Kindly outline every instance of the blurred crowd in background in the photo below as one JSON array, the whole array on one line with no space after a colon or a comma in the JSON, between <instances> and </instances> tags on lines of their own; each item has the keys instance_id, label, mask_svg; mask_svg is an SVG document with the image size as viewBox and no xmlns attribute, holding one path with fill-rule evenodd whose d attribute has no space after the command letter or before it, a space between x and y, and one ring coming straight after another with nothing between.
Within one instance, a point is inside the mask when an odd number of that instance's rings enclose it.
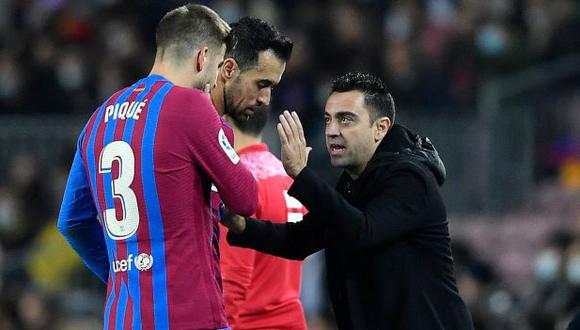
<instances>
[{"instance_id":1,"label":"blurred crowd in background","mask_svg":"<svg viewBox=\"0 0 580 330\"><path fill-rule=\"evenodd\" d=\"M185 1L132 0L6 0L0 1L0 196L0 329L100 329L105 287L85 268L57 232L55 222L78 133L93 110L111 94L147 74L154 57L154 32L161 15ZM480 108L482 85L491 79L516 74L569 58L580 64L580 0L482 0L330 1L274 0L231 1L204 1L230 23L247 14L268 20L293 39L295 48L282 80L273 93L272 113L288 109L296 110L304 121L307 137L316 145L313 166L328 173L328 164L321 142L322 112L332 79L348 71L365 71L382 77L393 95L401 118L421 117L433 122L438 118L463 118L474 123L484 119ZM533 134L527 138L532 151L532 184L523 201L499 212L476 209L454 213L451 206L450 224L460 293L469 305L478 329L554 329L563 326L580 307L580 113L580 69L572 66L570 76L521 96L534 104L522 118L531 118ZM307 260L304 269L304 304L311 329L332 329L332 314L327 305L320 254ZM32 136L43 130L48 132L40 149L29 142L14 144L14 137ZM277 144L275 135L270 135L267 142ZM57 135L69 129L72 134ZM474 163L460 165L469 169Z\"/></svg>"}]
</instances>

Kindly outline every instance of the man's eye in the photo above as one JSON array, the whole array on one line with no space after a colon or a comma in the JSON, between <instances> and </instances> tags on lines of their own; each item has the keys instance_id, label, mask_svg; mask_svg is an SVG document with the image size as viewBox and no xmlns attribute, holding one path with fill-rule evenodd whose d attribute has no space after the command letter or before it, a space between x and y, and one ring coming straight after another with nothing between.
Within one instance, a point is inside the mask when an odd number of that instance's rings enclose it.
<instances>
[{"instance_id":1,"label":"man's eye","mask_svg":"<svg viewBox=\"0 0 580 330\"><path fill-rule=\"evenodd\" d=\"M341 123L345 124L349 123L353 121L351 117L345 116L346 117L342 117L340 121L341 121Z\"/></svg>"}]
</instances>

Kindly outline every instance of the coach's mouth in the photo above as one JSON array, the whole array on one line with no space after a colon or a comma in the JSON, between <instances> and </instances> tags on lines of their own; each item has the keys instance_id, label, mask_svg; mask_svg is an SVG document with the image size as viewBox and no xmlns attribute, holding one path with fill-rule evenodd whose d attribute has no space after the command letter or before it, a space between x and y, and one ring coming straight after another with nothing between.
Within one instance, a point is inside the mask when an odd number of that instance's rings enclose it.
<instances>
[{"instance_id":1,"label":"coach's mouth","mask_svg":"<svg viewBox=\"0 0 580 330\"><path fill-rule=\"evenodd\" d=\"M339 156L344 154L347 147L341 144L332 143L334 144L329 144L329 152L331 156Z\"/></svg>"}]
</instances>

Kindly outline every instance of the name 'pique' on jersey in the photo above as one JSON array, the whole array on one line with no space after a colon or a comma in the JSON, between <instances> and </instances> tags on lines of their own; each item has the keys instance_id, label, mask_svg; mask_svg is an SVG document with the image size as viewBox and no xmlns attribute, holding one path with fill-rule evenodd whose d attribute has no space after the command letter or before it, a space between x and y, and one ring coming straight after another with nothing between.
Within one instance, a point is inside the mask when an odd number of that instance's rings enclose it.
<instances>
[{"instance_id":1,"label":"name 'pique' on jersey","mask_svg":"<svg viewBox=\"0 0 580 330\"><path fill-rule=\"evenodd\" d=\"M107 283L104 323L106 329L215 329L227 327L222 295L218 261L213 245L215 221L212 217L209 201L211 182L218 188L226 205L236 213L250 215L255 212L257 200L257 186L252 174L240 162L227 137L232 135L230 128L223 124L207 95L195 89L176 86L161 76L151 75L116 93L94 112L80 135L58 221L59 229L89 268Z\"/></svg>"}]
</instances>

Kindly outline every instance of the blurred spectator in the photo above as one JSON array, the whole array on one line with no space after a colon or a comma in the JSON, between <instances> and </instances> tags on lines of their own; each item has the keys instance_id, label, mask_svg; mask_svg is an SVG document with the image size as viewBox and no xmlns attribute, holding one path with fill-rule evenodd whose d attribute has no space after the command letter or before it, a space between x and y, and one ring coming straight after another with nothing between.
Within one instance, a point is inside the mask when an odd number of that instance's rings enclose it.
<instances>
[{"instance_id":1,"label":"blurred spectator","mask_svg":"<svg viewBox=\"0 0 580 330\"><path fill-rule=\"evenodd\" d=\"M23 79L21 69L19 64L12 55L7 52L0 52L0 112L20 112L22 107L22 89Z\"/></svg>"},{"instance_id":2,"label":"blurred spectator","mask_svg":"<svg viewBox=\"0 0 580 330\"><path fill-rule=\"evenodd\" d=\"M501 280L491 265L476 256L469 245L460 240L456 240L453 245L453 255L455 261L458 285L459 290L467 305L471 312L473 321L476 329L503 329L507 328L509 320L509 315L513 312L514 304L514 298L509 291L501 287Z\"/></svg>"},{"instance_id":3,"label":"blurred spectator","mask_svg":"<svg viewBox=\"0 0 580 330\"><path fill-rule=\"evenodd\" d=\"M294 31L304 52L295 52L296 59L289 62L289 71L294 77L277 93L280 100L288 101L298 97L298 102L276 103L281 107L288 104L311 118L307 133L311 135L322 119L319 110L323 105L323 99L317 95L334 76L352 70L382 72L402 109L419 112L464 111L473 107L478 83L493 73L509 73L544 59L579 52L577 33L580 28L577 2L572 0L476 1L418 0L383 3L379 1L349 1L327 2L299 1L215 1L208 2L230 22L245 14L260 16L289 31ZM0 112L89 114L105 95L144 75L154 52L152 27L163 11L177 5L179 1L141 3L116 0L84 2L67 1L13 1L4 2L5 13L0 34Z\"/></svg>"},{"instance_id":4,"label":"blurred spectator","mask_svg":"<svg viewBox=\"0 0 580 330\"><path fill-rule=\"evenodd\" d=\"M556 231L548 238L542 250L535 259L535 277L536 281L530 294L525 297L525 307L528 323L531 328L539 330L548 329L554 329L558 323L572 312L571 308L578 307L580 290L580 268L576 269L576 263L580 257L580 241L575 242L574 236L565 231Z\"/></svg>"},{"instance_id":5,"label":"blurred spectator","mask_svg":"<svg viewBox=\"0 0 580 330\"><path fill-rule=\"evenodd\" d=\"M29 68L27 86L24 94L29 96L33 95L35 97L25 97L26 107L26 112L39 113L70 113L73 109L70 101L63 86L59 83L55 69L58 57L58 46L55 40L51 35L45 34L41 34L37 39L33 39L30 48L32 58Z\"/></svg>"},{"instance_id":6,"label":"blurred spectator","mask_svg":"<svg viewBox=\"0 0 580 330\"><path fill-rule=\"evenodd\" d=\"M58 305L55 303L54 298L37 290L29 288L21 292L20 292L17 303L17 313L21 322L20 326L24 329L37 330L43 330L56 329L57 311Z\"/></svg>"}]
</instances>

